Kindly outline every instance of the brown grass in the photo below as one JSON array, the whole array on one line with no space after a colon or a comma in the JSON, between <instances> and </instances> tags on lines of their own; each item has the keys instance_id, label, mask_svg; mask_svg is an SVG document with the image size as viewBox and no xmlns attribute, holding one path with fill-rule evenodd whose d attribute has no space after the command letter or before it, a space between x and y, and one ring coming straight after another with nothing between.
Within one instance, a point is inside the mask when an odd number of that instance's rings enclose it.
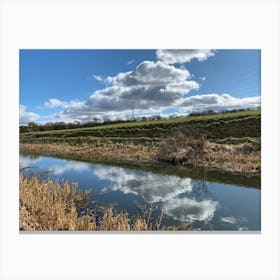
<instances>
[{"instance_id":1,"label":"brown grass","mask_svg":"<svg viewBox=\"0 0 280 280\"><path fill-rule=\"evenodd\" d=\"M133 162L148 163L156 161L156 156L158 152L158 148L153 146L135 145L127 145L119 143L114 144L110 145L97 145L83 144L79 145L61 144L34 144L20 143L20 152L29 152L58 156L79 157L79 159L89 160L94 161L98 160L128 162Z\"/></svg>"},{"instance_id":2,"label":"brown grass","mask_svg":"<svg viewBox=\"0 0 280 280\"><path fill-rule=\"evenodd\" d=\"M162 161L171 162L177 164L188 164L196 166L242 173L259 173L261 169L261 161L260 142L248 142L237 144L220 144L209 141L206 138L203 134L196 134L186 133L179 129L173 136L168 138L161 144L158 155L158 159Z\"/></svg>"},{"instance_id":3,"label":"brown grass","mask_svg":"<svg viewBox=\"0 0 280 280\"><path fill-rule=\"evenodd\" d=\"M28 178L21 175L20 176L19 226L20 230L27 231L46 231L50 230L54 231L58 230L93 231L97 230L102 231L126 231L135 230L139 231L148 229L145 220L138 217L133 221L129 218L127 213L116 213L112 207L104 208L101 220L97 224L95 216L90 215L78 216L78 208L85 204L89 198L90 192L81 192L77 191L77 185L71 185L66 182L61 185L57 182L53 182L52 180L40 181L35 176Z\"/></svg>"},{"instance_id":4,"label":"brown grass","mask_svg":"<svg viewBox=\"0 0 280 280\"><path fill-rule=\"evenodd\" d=\"M219 144L207 142L206 149L201 161L204 162L204 166L214 167L215 168L230 171L244 173L260 173L261 169L261 152L255 149L254 145L251 143L245 143L234 145Z\"/></svg>"},{"instance_id":5,"label":"brown grass","mask_svg":"<svg viewBox=\"0 0 280 280\"><path fill-rule=\"evenodd\" d=\"M163 142L162 142L160 146L158 155L158 159L163 161L172 162L176 164L182 163L193 164L199 161L199 160L205 151L206 145L206 139L204 135L198 135L197 132L192 132L180 129L173 132L173 136L169 137Z\"/></svg>"},{"instance_id":6,"label":"brown grass","mask_svg":"<svg viewBox=\"0 0 280 280\"><path fill-rule=\"evenodd\" d=\"M121 143L99 143L69 144L65 143L61 144L47 143L20 143L20 152L36 153L42 155L48 155L61 157L74 158L82 160L133 163L155 163L158 161L163 161L175 164L187 164L195 166L241 173L260 173L261 167L261 162L260 141L257 139L253 140L248 139L244 142L239 139L212 142L206 139L206 136L198 130L184 128L172 131L172 135L162 142L160 146L154 145L129 144Z\"/></svg>"}]
</instances>

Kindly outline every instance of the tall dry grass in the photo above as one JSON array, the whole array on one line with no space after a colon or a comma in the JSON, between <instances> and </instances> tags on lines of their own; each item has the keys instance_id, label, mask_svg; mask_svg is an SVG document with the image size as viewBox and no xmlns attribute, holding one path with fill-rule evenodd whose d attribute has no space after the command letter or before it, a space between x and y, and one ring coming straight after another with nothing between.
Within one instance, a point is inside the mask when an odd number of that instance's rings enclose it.
<instances>
[{"instance_id":1,"label":"tall dry grass","mask_svg":"<svg viewBox=\"0 0 280 280\"><path fill-rule=\"evenodd\" d=\"M20 151L22 152L41 153L39 154L58 156L79 157L80 159L96 161L97 160L103 160L111 162L113 161L128 162L136 162L147 163L154 162L156 158L158 151L158 147L154 146L136 145L130 144L130 145L119 143L104 144L100 145L96 144L88 144L86 143L77 145L73 145L65 143L60 144L40 143L33 144L25 143L20 143Z\"/></svg>"},{"instance_id":2,"label":"tall dry grass","mask_svg":"<svg viewBox=\"0 0 280 280\"><path fill-rule=\"evenodd\" d=\"M216 169L242 173L260 173L261 167L261 160L260 143L248 142L237 144L222 144L209 141L206 138L202 133L193 133L189 131L178 130L171 136L161 143L158 155L158 159L162 161L171 162L177 164L189 164L194 166L205 167Z\"/></svg>"},{"instance_id":3,"label":"tall dry grass","mask_svg":"<svg viewBox=\"0 0 280 280\"><path fill-rule=\"evenodd\" d=\"M60 184L51 180L39 181L37 177L27 178L20 174L19 185L19 229L25 231L56 231L61 230L84 231L93 231L97 230L104 231L112 231L148 230L145 220L139 217L132 221L126 212L118 213L111 207L104 208L101 219L98 223L94 215L88 215L78 216L78 208L86 204L90 196L90 192L86 191L85 192L77 191L77 185L65 182Z\"/></svg>"},{"instance_id":4,"label":"tall dry grass","mask_svg":"<svg viewBox=\"0 0 280 280\"><path fill-rule=\"evenodd\" d=\"M186 129L182 128L183 129L177 129L173 130L172 135L162 142L160 146L158 155L158 159L163 161L172 162L176 164L182 163L193 164L199 162L200 158L201 158L205 151L206 145L206 135L202 134L197 130Z\"/></svg>"}]
</instances>

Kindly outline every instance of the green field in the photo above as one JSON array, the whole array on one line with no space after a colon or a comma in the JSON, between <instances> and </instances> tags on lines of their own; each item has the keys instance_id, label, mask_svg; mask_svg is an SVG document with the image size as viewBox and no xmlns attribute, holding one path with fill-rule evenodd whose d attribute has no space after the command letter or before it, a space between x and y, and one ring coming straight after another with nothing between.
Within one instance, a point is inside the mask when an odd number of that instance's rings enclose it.
<instances>
[{"instance_id":1,"label":"green field","mask_svg":"<svg viewBox=\"0 0 280 280\"><path fill-rule=\"evenodd\" d=\"M138 143L145 144L158 143L163 139L171 135L175 129L185 127L190 129L199 130L206 134L209 139L218 140L235 138L259 138L261 135L261 114L260 110L232 113L187 117L172 119L141 122L132 122L99 126L88 128L69 129L26 133L20 133L20 141L23 143L54 143L58 142L77 143L92 143L97 144L101 141L107 141L111 143Z\"/></svg>"}]
</instances>

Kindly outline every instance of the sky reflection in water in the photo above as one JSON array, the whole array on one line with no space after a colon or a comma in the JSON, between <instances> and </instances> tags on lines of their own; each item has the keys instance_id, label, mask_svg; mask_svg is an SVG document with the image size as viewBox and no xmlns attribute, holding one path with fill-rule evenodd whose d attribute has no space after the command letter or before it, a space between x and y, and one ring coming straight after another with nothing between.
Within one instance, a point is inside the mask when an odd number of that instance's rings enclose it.
<instances>
[{"instance_id":1,"label":"sky reflection in water","mask_svg":"<svg viewBox=\"0 0 280 280\"><path fill-rule=\"evenodd\" d=\"M87 189L92 188L92 198L97 204L102 205L113 204L119 210L126 210L130 215L143 214L143 209L147 209L153 205L155 218L162 210L164 214L163 224L168 225L178 225L182 223L190 224L194 227L204 230L260 230L260 190L193 179L175 176L158 174L150 172L119 167L69 160L47 157L36 157L28 155L20 155L20 167L32 167L24 171L24 175L29 175L33 173L40 173L42 178L49 176L56 180L66 180L72 182L77 182L80 189Z\"/></svg>"}]
</instances>

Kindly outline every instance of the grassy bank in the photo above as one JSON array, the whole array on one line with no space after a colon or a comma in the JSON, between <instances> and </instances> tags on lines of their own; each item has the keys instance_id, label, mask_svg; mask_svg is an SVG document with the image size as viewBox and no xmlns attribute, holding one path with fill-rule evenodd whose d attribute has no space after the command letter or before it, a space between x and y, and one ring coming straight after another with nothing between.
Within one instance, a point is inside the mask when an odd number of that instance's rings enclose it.
<instances>
[{"instance_id":1,"label":"grassy bank","mask_svg":"<svg viewBox=\"0 0 280 280\"><path fill-rule=\"evenodd\" d=\"M84 160L94 162L136 163L153 164L160 162L165 162L177 165L180 164L198 167L206 167L210 169L226 171L245 174L250 173L259 174L261 170L261 155L260 150L256 147L260 146L258 139L253 142L246 142L239 144L222 144L206 141L202 148L195 144L198 140L191 140L185 138L181 141L180 137L172 137L164 141L159 147L153 146L116 144L108 146L95 146L88 144L75 145L67 144L34 144L20 143L20 151L27 153L35 153L39 155L45 155Z\"/></svg>"},{"instance_id":2,"label":"grassy bank","mask_svg":"<svg viewBox=\"0 0 280 280\"><path fill-rule=\"evenodd\" d=\"M164 120L141 122L133 122L79 129L71 129L20 134L20 151L49 155L93 161L140 163L154 163L162 161L174 164L182 164L241 173L260 173L261 166L260 153L260 122L261 118L260 110L243 112L180 118L169 120Z\"/></svg>"},{"instance_id":3,"label":"grassy bank","mask_svg":"<svg viewBox=\"0 0 280 280\"><path fill-rule=\"evenodd\" d=\"M161 222L162 216L152 223L149 215L146 217L131 217L125 212L118 213L111 207L100 208L89 211L84 215L79 215L79 208L85 206L89 200L91 192L87 191L82 192L77 190L77 185L71 185L66 182L60 184L51 180L40 181L35 177L27 178L20 175L19 202L19 229L22 231L54 231L61 230L84 231L135 231L158 230L191 230L191 227L187 226L165 228L161 226Z\"/></svg>"},{"instance_id":4,"label":"grassy bank","mask_svg":"<svg viewBox=\"0 0 280 280\"><path fill-rule=\"evenodd\" d=\"M67 142L71 144L83 142L95 142L99 140L110 139L110 141L120 142L132 140L131 142L135 141L150 142L157 142L169 136L172 129L176 128L187 127L191 129L198 129L203 131L209 139L221 139L229 137L234 137L238 138L243 137L260 137L260 126L261 114L259 110L254 111L240 112L234 113L199 116L163 120L140 122L131 122L118 124L98 126L89 128L73 129L58 130L27 133L21 133L20 138L21 142L30 143L41 141L45 143L58 142Z\"/></svg>"}]
</instances>

